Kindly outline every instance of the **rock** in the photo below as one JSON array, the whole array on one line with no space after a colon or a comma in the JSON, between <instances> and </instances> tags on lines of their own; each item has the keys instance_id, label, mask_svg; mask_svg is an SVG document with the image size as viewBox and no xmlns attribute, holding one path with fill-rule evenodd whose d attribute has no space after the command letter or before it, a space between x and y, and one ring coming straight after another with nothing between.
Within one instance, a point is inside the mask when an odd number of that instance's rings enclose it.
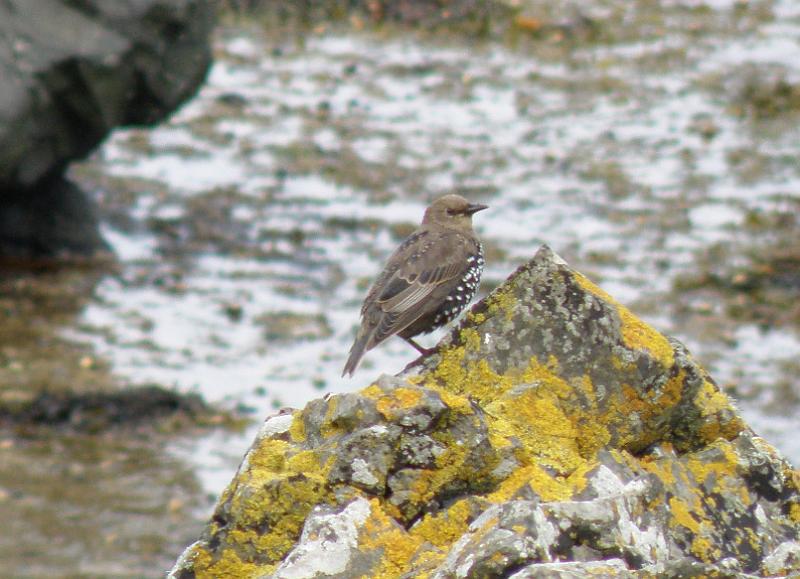
<instances>
[{"instance_id":1,"label":"rock","mask_svg":"<svg viewBox=\"0 0 800 579\"><path fill-rule=\"evenodd\" d=\"M0 37L8 40L0 45L0 170L0 255L15 257L58 257L64 254L89 255L106 249L98 233L96 220L85 195L62 177L69 161L87 156L116 126L154 123L162 119L193 94L203 80L211 60L210 35L215 7L206 0L146 0L120 3L95 0L9 0L0 4Z\"/></svg>"},{"instance_id":2,"label":"rock","mask_svg":"<svg viewBox=\"0 0 800 579\"><path fill-rule=\"evenodd\" d=\"M545 247L485 300L477 304L434 354L398 377L384 376L359 392L312 401L302 410L268 420L218 504L201 538L186 550L170 577L426 577L444 579L460 577L742 577L800 573L800 476L771 446L748 428L729 400L680 343L656 332Z\"/></svg>"},{"instance_id":3,"label":"rock","mask_svg":"<svg viewBox=\"0 0 800 579\"><path fill-rule=\"evenodd\" d=\"M80 188L59 175L53 178L46 178L34 188L9 190L0 193L0 258L54 258L99 257L109 250L98 229L98 221L94 205Z\"/></svg>"},{"instance_id":4,"label":"rock","mask_svg":"<svg viewBox=\"0 0 800 579\"><path fill-rule=\"evenodd\" d=\"M95 391L83 393L42 391L31 400L15 404L4 401L0 402L0 425L4 427L14 426L24 428L43 426L79 432L99 433L116 427L133 426L168 418L189 418L193 424L210 419L213 415L212 409L196 394L181 394L156 385L145 385L133 389L116 392Z\"/></svg>"}]
</instances>

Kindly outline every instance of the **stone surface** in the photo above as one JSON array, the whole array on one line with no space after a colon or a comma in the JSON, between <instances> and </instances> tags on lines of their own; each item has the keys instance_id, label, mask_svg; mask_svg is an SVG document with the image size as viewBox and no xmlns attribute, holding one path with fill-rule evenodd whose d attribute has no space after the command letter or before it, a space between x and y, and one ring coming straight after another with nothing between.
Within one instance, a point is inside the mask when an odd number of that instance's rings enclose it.
<instances>
[{"instance_id":1,"label":"stone surface","mask_svg":"<svg viewBox=\"0 0 800 579\"><path fill-rule=\"evenodd\" d=\"M99 232L95 206L79 187L60 176L48 178L28 189L12 188L0 190L0 258L57 258L94 257L108 249Z\"/></svg>"},{"instance_id":2,"label":"stone surface","mask_svg":"<svg viewBox=\"0 0 800 579\"><path fill-rule=\"evenodd\" d=\"M193 94L203 80L211 59L210 35L215 8L206 0L142 0L135 2L102 2L98 0L8 0L0 6L0 128L0 255L16 257L44 256L55 257L68 253L86 255L105 248L96 230L96 220L83 194L62 178L68 162L86 155L116 126L154 123L162 119Z\"/></svg>"},{"instance_id":3,"label":"stone surface","mask_svg":"<svg viewBox=\"0 0 800 579\"><path fill-rule=\"evenodd\" d=\"M800 476L776 451L746 426L727 397L681 346L645 324L545 247L485 300L476 305L435 354L399 377L384 376L359 392L311 401L304 410L269 419L222 497L202 537L188 548L171 573L171 577L518 577L737 577L800 573L797 544L800 533Z\"/></svg>"}]
</instances>

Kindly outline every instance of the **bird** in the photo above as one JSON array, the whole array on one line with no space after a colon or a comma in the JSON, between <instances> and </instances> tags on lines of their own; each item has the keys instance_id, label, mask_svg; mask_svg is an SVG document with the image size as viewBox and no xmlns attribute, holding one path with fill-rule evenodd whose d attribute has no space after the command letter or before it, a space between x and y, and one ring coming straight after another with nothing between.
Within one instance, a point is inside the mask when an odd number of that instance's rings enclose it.
<instances>
[{"instance_id":1,"label":"bird","mask_svg":"<svg viewBox=\"0 0 800 579\"><path fill-rule=\"evenodd\" d=\"M462 312L477 292L484 265L483 247L473 229L472 217L476 212L488 209L487 205L470 202L457 194L448 194L434 200L426 210L420 226L404 240L389 258L380 274L368 292L361 309L361 323L341 376L353 375L364 354L394 335L398 335L425 356L434 350L425 349L412 339L417 335L430 332L452 321Z\"/></svg>"}]
</instances>

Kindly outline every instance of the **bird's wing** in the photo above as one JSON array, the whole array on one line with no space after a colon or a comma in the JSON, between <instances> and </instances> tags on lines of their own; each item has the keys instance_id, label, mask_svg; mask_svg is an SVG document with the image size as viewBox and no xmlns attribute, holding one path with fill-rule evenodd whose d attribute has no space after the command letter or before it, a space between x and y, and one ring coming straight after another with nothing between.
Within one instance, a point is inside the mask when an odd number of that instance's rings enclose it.
<instances>
[{"instance_id":1,"label":"bird's wing","mask_svg":"<svg viewBox=\"0 0 800 579\"><path fill-rule=\"evenodd\" d=\"M398 247L398 254L406 259L394 260L398 266L392 271L388 271L379 293L374 296L374 303L382 313L371 342L377 344L392 335L401 331L440 304L426 299L439 289L444 288L463 277L468 267L465 257L465 239L457 233L452 233L459 239L447 240L440 237L427 239L423 237L407 247ZM440 299L444 299L446 294L439 291Z\"/></svg>"},{"instance_id":2,"label":"bird's wing","mask_svg":"<svg viewBox=\"0 0 800 579\"><path fill-rule=\"evenodd\" d=\"M387 265L373 284L368 293L363 303L361 310L362 317L366 314L368 309L372 307L383 293L388 284L395 276L408 259L416 253L424 252L429 249L433 245L431 236L428 230L418 229L403 241L393 253L387 261Z\"/></svg>"}]
</instances>

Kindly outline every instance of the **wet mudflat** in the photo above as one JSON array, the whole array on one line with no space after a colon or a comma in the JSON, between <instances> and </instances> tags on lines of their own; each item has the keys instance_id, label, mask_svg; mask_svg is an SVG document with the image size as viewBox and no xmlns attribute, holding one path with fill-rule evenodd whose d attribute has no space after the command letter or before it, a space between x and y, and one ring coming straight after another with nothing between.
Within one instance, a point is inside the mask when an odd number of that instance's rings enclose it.
<instances>
[{"instance_id":1,"label":"wet mudflat","mask_svg":"<svg viewBox=\"0 0 800 579\"><path fill-rule=\"evenodd\" d=\"M200 529L216 496L231 478L261 419L284 406L299 406L322 394L359 388L379 372L398 372L415 354L399 339L369 353L353 380L339 379L366 288L390 251L413 228L431 197L454 191L492 207L474 220L488 250L483 295L545 243L664 333L676 335L739 401L747 421L798 464L800 454L797 438L800 268L800 45L800 6L788 1L605 3L576 18L553 13L552 7L524 14L505 34L477 40L458 33L431 33L348 21L291 33L259 17L229 18L217 34L215 65L201 94L157 129L121 131L90 159L73 168L72 176L98 198L105 236L120 258L114 268L90 271L8 272L0 281L0 379L4 408L39 408L40 422L7 424L0 435L0 509L8 528L0 540L0 565L14 576L158 577ZM196 396L214 408L187 407L138 421L97 410L103 403L71 405L39 397L40 391L113 393L149 384Z\"/></svg>"}]
</instances>

